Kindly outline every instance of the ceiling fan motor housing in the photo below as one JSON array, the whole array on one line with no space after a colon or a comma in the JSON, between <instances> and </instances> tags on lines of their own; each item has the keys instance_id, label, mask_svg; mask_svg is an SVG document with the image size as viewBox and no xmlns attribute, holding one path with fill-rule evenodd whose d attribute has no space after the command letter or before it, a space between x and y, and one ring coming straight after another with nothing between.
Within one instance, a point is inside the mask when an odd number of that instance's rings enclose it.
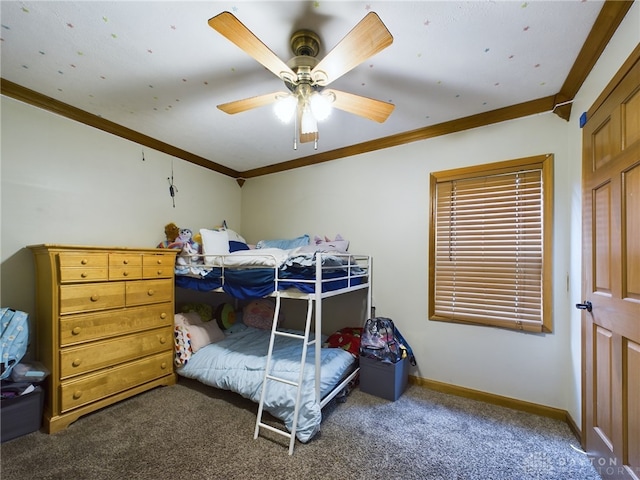
<instances>
[{"instance_id":1,"label":"ceiling fan motor housing","mask_svg":"<svg viewBox=\"0 0 640 480\"><path fill-rule=\"evenodd\" d=\"M294 93L298 85L303 84L308 84L315 90L320 90L327 80L325 72L311 72L319 62L316 57L320 50L320 40L318 35L309 30L298 30L292 34L290 41L291 50L295 56L286 63L296 74L296 78L292 79L282 76L287 87Z\"/></svg>"},{"instance_id":2,"label":"ceiling fan motor housing","mask_svg":"<svg viewBox=\"0 0 640 480\"><path fill-rule=\"evenodd\" d=\"M318 55L320 48L320 40L317 34L309 30L299 30L292 34L290 41L291 50L295 56L306 56L315 57Z\"/></svg>"}]
</instances>

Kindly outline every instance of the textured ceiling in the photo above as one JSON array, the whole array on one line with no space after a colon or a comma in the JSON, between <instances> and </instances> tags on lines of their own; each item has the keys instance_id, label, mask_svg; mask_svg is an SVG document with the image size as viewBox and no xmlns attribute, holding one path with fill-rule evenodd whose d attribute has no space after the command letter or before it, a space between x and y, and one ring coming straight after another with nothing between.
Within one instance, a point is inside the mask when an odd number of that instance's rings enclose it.
<instances>
[{"instance_id":1,"label":"textured ceiling","mask_svg":"<svg viewBox=\"0 0 640 480\"><path fill-rule=\"evenodd\" d=\"M374 2L347 1L173 2L111 2L1 1L1 72L2 78L231 169L241 172L401 133L553 95L559 92L601 9L603 1L396 1ZM318 151L308 142L293 150L294 126L280 123L269 106L233 115L224 114L215 105L285 89L281 80L207 25L207 20L223 11L231 12L285 62L291 57L289 35L302 27L315 31L321 38L320 60L370 11L376 12L394 37L393 44L330 84L332 88L393 103L396 108L386 122L381 124L336 109L320 126Z\"/></svg>"}]
</instances>

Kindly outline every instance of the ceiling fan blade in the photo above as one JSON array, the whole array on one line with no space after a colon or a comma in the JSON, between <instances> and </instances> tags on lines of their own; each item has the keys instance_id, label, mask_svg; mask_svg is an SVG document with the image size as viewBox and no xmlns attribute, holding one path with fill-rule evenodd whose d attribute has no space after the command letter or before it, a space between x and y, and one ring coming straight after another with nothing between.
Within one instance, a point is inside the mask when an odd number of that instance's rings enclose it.
<instances>
[{"instance_id":1,"label":"ceiling fan blade","mask_svg":"<svg viewBox=\"0 0 640 480\"><path fill-rule=\"evenodd\" d=\"M306 143L313 142L317 141L319 137L318 132L306 133L299 132L299 139L300 143Z\"/></svg>"},{"instance_id":2,"label":"ceiling fan blade","mask_svg":"<svg viewBox=\"0 0 640 480\"><path fill-rule=\"evenodd\" d=\"M375 12L369 12L314 68L312 73L316 82L322 85L326 85L348 72L367 59L389 46L393 41L393 37Z\"/></svg>"},{"instance_id":3,"label":"ceiling fan blade","mask_svg":"<svg viewBox=\"0 0 640 480\"><path fill-rule=\"evenodd\" d=\"M235 114L273 103L276 101L279 95L288 95L284 92L274 92L272 93L266 94L218 105L217 108L228 114Z\"/></svg>"},{"instance_id":4,"label":"ceiling fan blade","mask_svg":"<svg viewBox=\"0 0 640 480\"><path fill-rule=\"evenodd\" d=\"M396 106L390 103L353 94L337 90L330 90L323 90L323 93L333 94L336 98L332 104L333 107L377 122L382 123L387 119Z\"/></svg>"},{"instance_id":5,"label":"ceiling fan blade","mask_svg":"<svg viewBox=\"0 0 640 480\"><path fill-rule=\"evenodd\" d=\"M296 111L297 121L297 126L299 142L302 143L317 142L319 137L317 121L311 116L312 123L305 126L302 126L306 123L303 119L303 112L299 107Z\"/></svg>"},{"instance_id":6,"label":"ceiling fan blade","mask_svg":"<svg viewBox=\"0 0 640 480\"><path fill-rule=\"evenodd\" d=\"M231 13L226 11L215 16L208 20L208 25L244 51L280 78L283 78L283 74L291 78L295 79L296 75L290 68L243 24Z\"/></svg>"}]
</instances>

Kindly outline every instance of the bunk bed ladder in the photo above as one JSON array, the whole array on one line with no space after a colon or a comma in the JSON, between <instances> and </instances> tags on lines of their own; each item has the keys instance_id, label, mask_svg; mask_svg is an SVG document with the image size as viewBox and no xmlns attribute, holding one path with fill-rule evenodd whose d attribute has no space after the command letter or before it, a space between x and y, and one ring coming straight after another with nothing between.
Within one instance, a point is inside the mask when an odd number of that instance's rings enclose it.
<instances>
[{"instance_id":1,"label":"bunk bed ladder","mask_svg":"<svg viewBox=\"0 0 640 480\"><path fill-rule=\"evenodd\" d=\"M307 314L304 335L291 333L286 331L278 330L277 321L279 315L281 299L278 291L275 296L276 300L274 319L272 326L265 371L260 398L254 434L254 439L258 438L260 428L264 428L284 436L290 438L289 447L289 455L293 454L295 442L301 392L306 357L307 355L307 347L315 343L315 339L309 342L309 337L313 308L313 302L311 298L308 301ZM284 383L293 386L297 388L293 422L291 432L267 424L262 421L265 395L270 381L274 381ZM297 338L304 342L302 350L299 373L297 382L291 381L287 379L275 376L270 373L271 363L275 340L277 336L283 336L293 338Z\"/></svg>"}]
</instances>

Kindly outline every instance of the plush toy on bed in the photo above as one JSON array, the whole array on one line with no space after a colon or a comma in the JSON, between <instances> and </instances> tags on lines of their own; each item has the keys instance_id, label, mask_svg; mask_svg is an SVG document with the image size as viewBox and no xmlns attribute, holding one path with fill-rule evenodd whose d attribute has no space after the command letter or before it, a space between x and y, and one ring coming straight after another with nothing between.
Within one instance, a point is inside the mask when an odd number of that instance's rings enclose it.
<instances>
[{"instance_id":1,"label":"plush toy on bed","mask_svg":"<svg viewBox=\"0 0 640 480\"><path fill-rule=\"evenodd\" d=\"M156 248L179 248L174 246L175 242L178 237L180 233L180 228L173 222L168 224L164 226L164 231L166 239L158 244Z\"/></svg>"},{"instance_id":2,"label":"plush toy on bed","mask_svg":"<svg viewBox=\"0 0 640 480\"><path fill-rule=\"evenodd\" d=\"M275 312L275 302L273 299L261 298L252 301L243 308L243 323L248 326L260 329L271 329ZM278 317L278 324L281 324L283 320L283 314L281 310Z\"/></svg>"},{"instance_id":3,"label":"plush toy on bed","mask_svg":"<svg viewBox=\"0 0 640 480\"><path fill-rule=\"evenodd\" d=\"M175 242L176 238L178 238L180 231L179 227L174 223L173 222L166 225L164 231L165 232L166 240L170 243L171 243Z\"/></svg>"},{"instance_id":4,"label":"plush toy on bed","mask_svg":"<svg viewBox=\"0 0 640 480\"><path fill-rule=\"evenodd\" d=\"M213 308L211 305L203 303L195 303L187 303L183 305L180 309L181 313L186 313L195 312L199 317L202 322L207 322L213 319Z\"/></svg>"},{"instance_id":5,"label":"plush toy on bed","mask_svg":"<svg viewBox=\"0 0 640 480\"><path fill-rule=\"evenodd\" d=\"M194 241L192 237L192 231L187 228L179 229L179 233L175 240L166 247L181 250L176 260L177 265L182 265L182 266L198 264L204 262L197 256L200 251L200 245Z\"/></svg>"},{"instance_id":6,"label":"plush toy on bed","mask_svg":"<svg viewBox=\"0 0 640 480\"><path fill-rule=\"evenodd\" d=\"M204 262L198 256L198 252L192 243L183 243L181 250L176 259L176 264L184 266L190 265L201 264Z\"/></svg>"},{"instance_id":7,"label":"plush toy on bed","mask_svg":"<svg viewBox=\"0 0 640 480\"><path fill-rule=\"evenodd\" d=\"M193 241L192 237L193 235L191 230L187 228L182 228L179 230L179 234L175 241L176 243L180 243L183 244L192 243Z\"/></svg>"},{"instance_id":8,"label":"plush toy on bed","mask_svg":"<svg viewBox=\"0 0 640 480\"><path fill-rule=\"evenodd\" d=\"M324 239L318 236L315 236L314 241L316 246L319 250L326 251L337 251L346 253L348 249L349 245L349 241L344 239L339 233L334 240L330 240L329 238L325 236Z\"/></svg>"},{"instance_id":9,"label":"plush toy on bed","mask_svg":"<svg viewBox=\"0 0 640 480\"><path fill-rule=\"evenodd\" d=\"M225 303L218 305L214 313L214 317L219 327L223 330L227 330L231 328L236 322L236 312L234 306L228 303Z\"/></svg>"}]
</instances>

